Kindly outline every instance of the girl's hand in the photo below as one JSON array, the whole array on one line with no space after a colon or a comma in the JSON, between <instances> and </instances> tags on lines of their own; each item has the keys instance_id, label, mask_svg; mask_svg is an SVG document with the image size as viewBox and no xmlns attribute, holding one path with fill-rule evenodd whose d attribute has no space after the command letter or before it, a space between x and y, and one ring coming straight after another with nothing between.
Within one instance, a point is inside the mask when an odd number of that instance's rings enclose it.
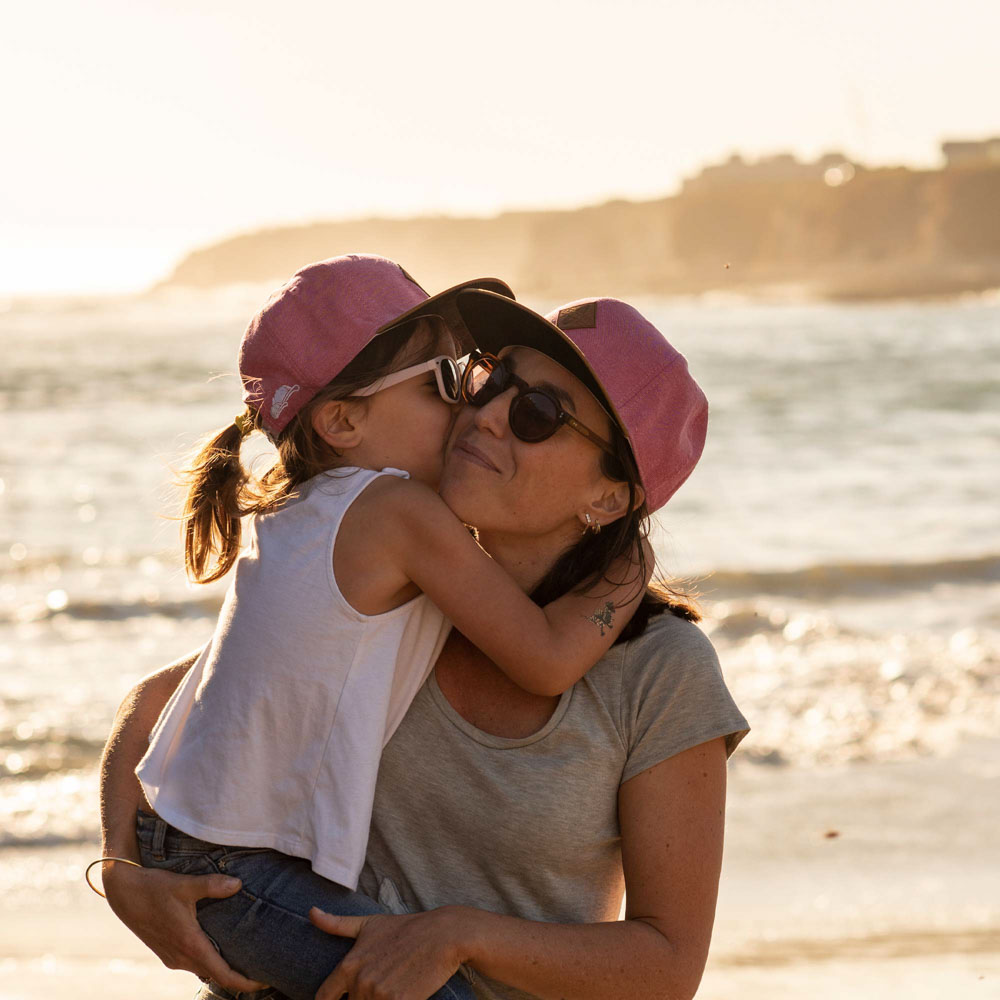
<instances>
[{"instance_id":1,"label":"girl's hand","mask_svg":"<svg viewBox=\"0 0 1000 1000\"><path fill-rule=\"evenodd\" d=\"M426 1000L449 980L464 959L461 954L459 908L449 907L410 915L334 916L313 906L309 917L314 925L330 934L356 939L356 944L320 988L315 1000L339 1000L346 993L353 1000Z\"/></svg>"},{"instance_id":2,"label":"girl's hand","mask_svg":"<svg viewBox=\"0 0 1000 1000\"><path fill-rule=\"evenodd\" d=\"M219 874L199 876L182 875L148 868L139 869L128 865L112 865L103 873L103 884L111 909L141 941L154 952L167 968L190 971L204 979L211 979L227 989L236 992L260 990L266 985L247 979L228 965L198 923L195 904L201 898L227 898L240 889L240 880Z\"/></svg>"}]
</instances>

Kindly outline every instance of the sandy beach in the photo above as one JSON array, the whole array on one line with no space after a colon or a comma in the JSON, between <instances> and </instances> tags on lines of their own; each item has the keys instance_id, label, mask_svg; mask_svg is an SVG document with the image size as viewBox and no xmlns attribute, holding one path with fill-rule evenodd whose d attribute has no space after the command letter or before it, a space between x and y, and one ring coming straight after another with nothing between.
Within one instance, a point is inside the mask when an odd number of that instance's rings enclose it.
<instances>
[{"instance_id":1,"label":"sandy beach","mask_svg":"<svg viewBox=\"0 0 1000 1000\"><path fill-rule=\"evenodd\" d=\"M995 832L1000 815L1000 741L969 742L951 757L804 771L735 766L731 774L726 856L713 950L699 996L700 1000L811 998L882 998L897 990L911 998L946 1000L1000 997L1000 852L996 851Z\"/></svg>"},{"instance_id":2,"label":"sandy beach","mask_svg":"<svg viewBox=\"0 0 1000 1000\"><path fill-rule=\"evenodd\" d=\"M700 1000L783 1000L787 998L877 1000L897 991L913 1000L982 1000L1000 998L1000 857L994 836L1000 821L1000 740L969 742L952 756L816 770L737 763L731 771L726 859L713 950L699 996ZM78 876L86 859L96 856L96 844L10 852L0 929L0 1000L44 1000L69 994L84 1000L132 1000L137 994L155 1000L192 996L196 983L187 973L165 970L120 924ZM44 890L30 887L33 866Z\"/></svg>"}]
</instances>

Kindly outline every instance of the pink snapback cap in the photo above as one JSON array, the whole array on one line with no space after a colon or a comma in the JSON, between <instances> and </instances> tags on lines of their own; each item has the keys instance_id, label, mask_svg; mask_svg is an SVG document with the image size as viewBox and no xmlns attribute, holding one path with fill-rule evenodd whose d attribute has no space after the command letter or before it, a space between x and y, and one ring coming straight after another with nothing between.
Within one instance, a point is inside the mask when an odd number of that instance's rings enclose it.
<instances>
[{"instance_id":1,"label":"pink snapback cap","mask_svg":"<svg viewBox=\"0 0 1000 1000\"><path fill-rule=\"evenodd\" d=\"M690 475L702 454L707 430L708 406L706 397L688 370L687 361L637 309L614 298L582 299L560 307L544 318L526 307L489 291L466 290L458 295L458 308L469 332L481 350L494 353L506 346L521 345L539 350L577 376L598 399L629 441L651 513L663 506Z\"/></svg>"},{"instance_id":2,"label":"pink snapback cap","mask_svg":"<svg viewBox=\"0 0 1000 1000\"><path fill-rule=\"evenodd\" d=\"M309 400L339 374L376 335L424 315L438 315L446 321L467 351L472 345L454 303L459 292L471 288L486 290L500 297L514 298L511 289L499 279L485 278L462 283L431 297L401 266L383 256L352 254L309 264L275 291L245 329L239 352L239 369L243 385L243 402L260 413L265 431L275 439Z\"/></svg>"}]
</instances>

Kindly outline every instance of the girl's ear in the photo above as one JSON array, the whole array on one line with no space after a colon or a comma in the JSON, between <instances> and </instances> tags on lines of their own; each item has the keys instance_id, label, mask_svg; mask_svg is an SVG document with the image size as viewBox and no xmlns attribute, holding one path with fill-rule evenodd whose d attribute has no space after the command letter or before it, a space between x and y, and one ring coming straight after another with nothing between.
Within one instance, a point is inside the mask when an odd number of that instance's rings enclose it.
<instances>
[{"instance_id":1,"label":"girl's ear","mask_svg":"<svg viewBox=\"0 0 1000 1000\"><path fill-rule=\"evenodd\" d=\"M609 482L607 490L591 502L587 510L581 513L580 518L584 527L588 527L586 516L588 512L591 519L590 525L608 525L629 513L629 489L627 484L623 482ZM637 484L635 488L635 500L634 507L639 507L644 501L644 490Z\"/></svg>"},{"instance_id":2,"label":"girl's ear","mask_svg":"<svg viewBox=\"0 0 1000 1000\"><path fill-rule=\"evenodd\" d=\"M362 400L329 400L315 407L311 415L311 425L316 434L328 445L336 451L357 447L363 440L363 430L367 408Z\"/></svg>"}]
</instances>

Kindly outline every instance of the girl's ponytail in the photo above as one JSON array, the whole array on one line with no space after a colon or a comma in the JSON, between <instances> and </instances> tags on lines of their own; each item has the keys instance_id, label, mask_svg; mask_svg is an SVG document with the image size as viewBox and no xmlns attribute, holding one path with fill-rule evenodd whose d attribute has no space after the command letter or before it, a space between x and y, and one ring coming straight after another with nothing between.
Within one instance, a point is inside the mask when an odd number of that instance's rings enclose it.
<instances>
[{"instance_id":1,"label":"girl's ponytail","mask_svg":"<svg viewBox=\"0 0 1000 1000\"><path fill-rule=\"evenodd\" d=\"M231 567L239 554L241 539L241 517L246 513L244 491L249 475L240 460L240 446L245 432L253 422L253 413L248 411L204 443L182 478L188 487L182 515L185 540L185 568L190 578L200 583L209 583L223 576Z\"/></svg>"},{"instance_id":2,"label":"girl's ponytail","mask_svg":"<svg viewBox=\"0 0 1000 1000\"><path fill-rule=\"evenodd\" d=\"M438 344L447 327L436 317L426 317L377 335L328 385L317 391L273 441L278 455L273 465L258 477L240 461L241 440L252 432L265 430L260 412L249 406L232 423L204 442L180 480L188 489L181 516L185 542L185 568L191 580L207 584L224 576L238 559L241 543L241 518L273 511L293 497L305 482L342 464L342 457L317 434L312 424L312 412L329 401L345 399L394 371L398 356L407 349L413 363L432 360L439 352Z\"/></svg>"}]
</instances>

